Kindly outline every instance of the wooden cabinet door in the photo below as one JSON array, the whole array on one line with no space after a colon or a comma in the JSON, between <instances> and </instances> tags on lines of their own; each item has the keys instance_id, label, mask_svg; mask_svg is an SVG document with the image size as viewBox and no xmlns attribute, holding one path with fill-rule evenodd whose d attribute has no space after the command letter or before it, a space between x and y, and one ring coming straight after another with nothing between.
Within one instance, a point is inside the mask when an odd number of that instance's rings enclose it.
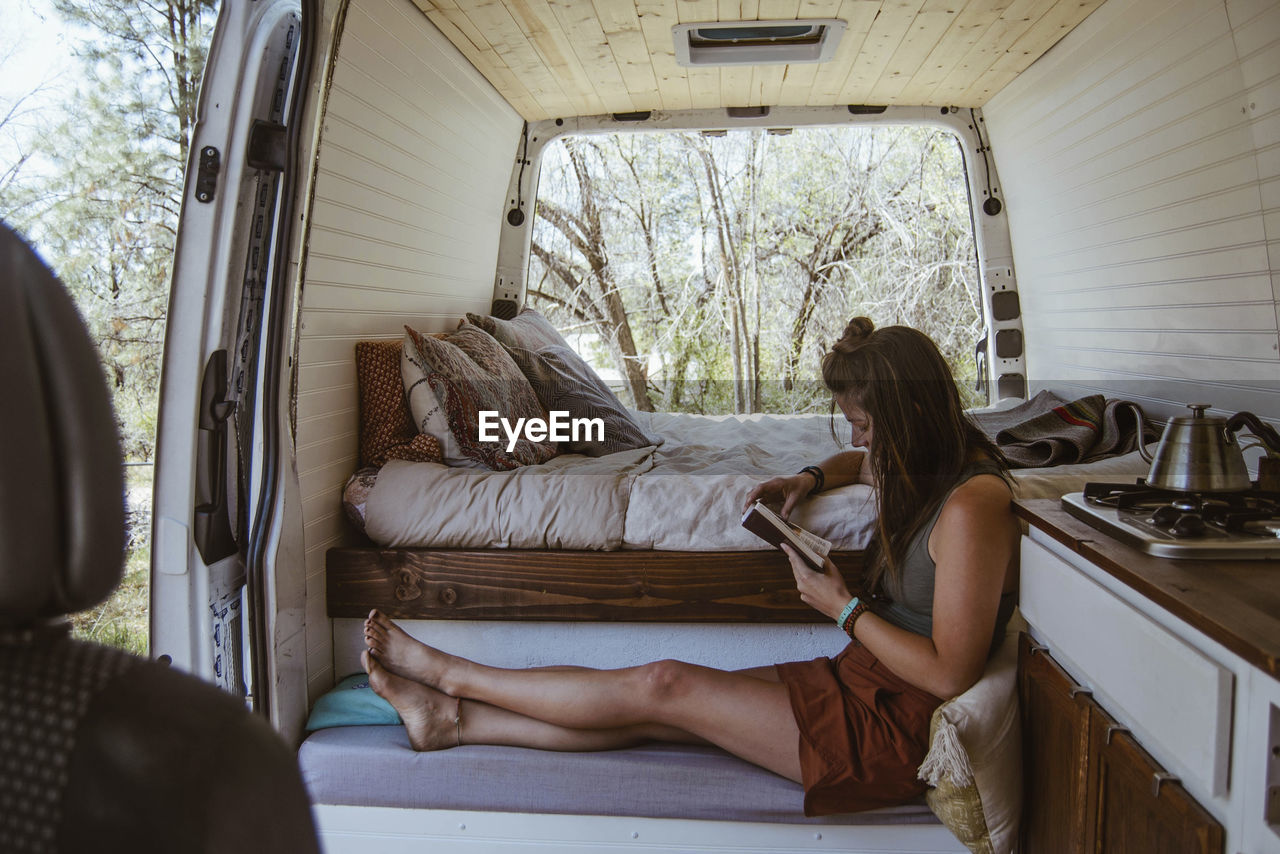
<instances>
[{"instance_id":1,"label":"wooden cabinet door","mask_svg":"<svg viewBox=\"0 0 1280 854\"><path fill-rule=\"evenodd\" d=\"M1080 854L1086 851L1087 768L1090 716L1085 694L1049 656L1024 633L1019 644L1019 685L1024 743L1024 809L1021 828L1021 851L1037 854Z\"/></svg>"},{"instance_id":2,"label":"wooden cabinet door","mask_svg":"<svg viewBox=\"0 0 1280 854\"><path fill-rule=\"evenodd\" d=\"M1221 854L1223 847L1222 826L1200 806L1175 779L1169 777L1123 728L1119 727L1099 706L1090 702L1090 754L1091 766L1088 796L1090 850L1096 854L1134 854L1150 852L1165 854Z\"/></svg>"}]
</instances>

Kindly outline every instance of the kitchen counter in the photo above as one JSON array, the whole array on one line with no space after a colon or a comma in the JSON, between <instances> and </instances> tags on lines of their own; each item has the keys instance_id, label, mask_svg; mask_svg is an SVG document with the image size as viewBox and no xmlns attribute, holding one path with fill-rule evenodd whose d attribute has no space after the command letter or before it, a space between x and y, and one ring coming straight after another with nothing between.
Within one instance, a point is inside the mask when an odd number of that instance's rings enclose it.
<instances>
[{"instance_id":1,"label":"kitchen counter","mask_svg":"<svg viewBox=\"0 0 1280 854\"><path fill-rule=\"evenodd\" d=\"M1222 645L1253 665L1280 681L1280 560L1200 560L1157 558L1141 552L1070 516L1055 499L1015 501L1015 513L1028 523Z\"/></svg>"}]
</instances>

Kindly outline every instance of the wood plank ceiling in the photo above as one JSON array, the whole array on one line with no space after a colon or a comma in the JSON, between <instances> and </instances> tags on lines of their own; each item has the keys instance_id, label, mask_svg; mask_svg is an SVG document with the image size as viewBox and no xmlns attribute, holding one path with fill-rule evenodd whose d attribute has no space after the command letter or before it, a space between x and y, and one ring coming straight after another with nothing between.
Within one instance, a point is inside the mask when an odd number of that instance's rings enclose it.
<instances>
[{"instance_id":1,"label":"wood plank ceiling","mask_svg":"<svg viewBox=\"0 0 1280 854\"><path fill-rule=\"evenodd\" d=\"M645 110L676 110L742 106L818 106L838 104L981 106L1098 7L1105 0L414 0L424 13L527 120ZM688 68L677 65L671 27L680 23L751 20L792 20L835 17L848 23L834 59L826 63Z\"/></svg>"}]
</instances>

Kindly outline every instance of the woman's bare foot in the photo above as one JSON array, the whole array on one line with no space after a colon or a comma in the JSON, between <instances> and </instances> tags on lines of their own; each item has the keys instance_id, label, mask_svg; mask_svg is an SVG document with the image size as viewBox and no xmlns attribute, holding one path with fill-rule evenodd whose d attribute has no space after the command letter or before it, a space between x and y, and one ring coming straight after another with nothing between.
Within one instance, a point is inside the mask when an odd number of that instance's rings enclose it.
<instances>
[{"instance_id":1,"label":"woman's bare foot","mask_svg":"<svg viewBox=\"0 0 1280 854\"><path fill-rule=\"evenodd\" d=\"M461 745L460 708L461 700L456 700L423 684L393 674L385 668L366 650L362 655L362 663L369 677L369 684L377 695L387 700L397 711L405 726L411 746L417 751L433 751Z\"/></svg>"},{"instance_id":2,"label":"woman's bare foot","mask_svg":"<svg viewBox=\"0 0 1280 854\"><path fill-rule=\"evenodd\" d=\"M375 609L370 612L364 623L364 639L369 652L373 658L392 674L437 688L443 688L441 683L446 665L451 657L414 639L381 612Z\"/></svg>"}]
</instances>

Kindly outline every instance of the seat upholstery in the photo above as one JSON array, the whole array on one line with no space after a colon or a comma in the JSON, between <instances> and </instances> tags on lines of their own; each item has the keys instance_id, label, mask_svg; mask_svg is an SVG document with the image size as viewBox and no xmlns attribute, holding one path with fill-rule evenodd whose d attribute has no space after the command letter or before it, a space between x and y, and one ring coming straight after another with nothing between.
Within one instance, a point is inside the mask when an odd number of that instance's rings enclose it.
<instances>
[{"instance_id":1,"label":"seat upholstery","mask_svg":"<svg viewBox=\"0 0 1280 854\"><path fill-rule=\"evenodd\" d=\"M421 809L611 816L821 825L860 825L939 824L922 798L908 804L857 813L809 818L803 816L803 786L711 746L656 743L600 752L562 752L489 745L467 745L449 750L421 752L412 751L403 725L333 727L313 732L300 747L299 760L311 797L316 804Z\"/></svg>"},{"instance_id":2,"label":"seat upholstery","mask_svg":"<svg viewBox=\"0 0 1280 854\"><path fill-rule=\"evenodd\" d=\"M318 852L315 829L294 754L262 719L249 713L239 700L191 676L117 650L71 639L65 615L97 604L111 593L121 576L124 538L123 477L116 425L96 351L68 295L50 271L10 229L0 223L0 379L7 401L0 419L0 852L237 852Z\"/></svg>"}]
</instances>

